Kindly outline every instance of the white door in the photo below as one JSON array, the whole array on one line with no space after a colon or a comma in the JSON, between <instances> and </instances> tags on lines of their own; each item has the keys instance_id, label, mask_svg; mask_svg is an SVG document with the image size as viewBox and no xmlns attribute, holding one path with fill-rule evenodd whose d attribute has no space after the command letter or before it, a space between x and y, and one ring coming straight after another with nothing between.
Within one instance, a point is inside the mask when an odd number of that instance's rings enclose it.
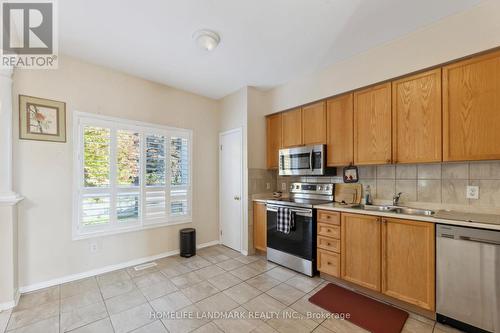
<instances>
[{"instance_id":1,"label":"white door","mask_svg":"<svg viewBox=\"0 0 500 333\"><path fill-rule=\"evenodd\" d=\"M242 198L242 134L241 129L237 129L226 132L220 133L220 167L220 204L220 217L221 239L222 244L241 252L241 234L243 221Z\"/></svg>"}]
</instances>

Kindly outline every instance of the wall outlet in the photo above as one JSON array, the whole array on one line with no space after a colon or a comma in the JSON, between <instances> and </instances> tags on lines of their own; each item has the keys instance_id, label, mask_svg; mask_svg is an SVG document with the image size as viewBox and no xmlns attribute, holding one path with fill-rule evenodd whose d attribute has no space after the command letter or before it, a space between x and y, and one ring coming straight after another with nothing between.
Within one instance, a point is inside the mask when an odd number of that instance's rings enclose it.
<instances>
[{"instance_id":1,"label":"wall outlet","mask_svg":"<svg viewBox=\"0 0 500 333\"><path fill-rule=\"evenodd\" d=\"M286 191L287 189L287 185L284 181L281 185L281 189L282 191Z\"/></svg>"},{"instance_id":2,"label":"wall outlet","mask_svg":"<svg viewBox=\"0 0 500 333\"><path fill-rule=\"evenodd\" d=\"M467 186L466 194L466 198L469 199L479 199L479 186Z\"/></svg>"},{"instance_id":3,"label":"wall outlet","mask_svg":"<svg viewBox=\"0 0 500 333\"><path fill-rule=\"evenodd\" d=\"M266 189L269 190L271 189L271 185L268 181L268 183L266 183Z\"/></svg>"},{"instance_id":4,"label":"wall outlet","mask_svg":"<svg viewBox=\"0 0 500 333\"><path fill-rule=\"evenodd\" d=\"M98 244L96 243L90 243L90 252L92 253L96 253L98 250Z\"/></svg>"}]
</instances>

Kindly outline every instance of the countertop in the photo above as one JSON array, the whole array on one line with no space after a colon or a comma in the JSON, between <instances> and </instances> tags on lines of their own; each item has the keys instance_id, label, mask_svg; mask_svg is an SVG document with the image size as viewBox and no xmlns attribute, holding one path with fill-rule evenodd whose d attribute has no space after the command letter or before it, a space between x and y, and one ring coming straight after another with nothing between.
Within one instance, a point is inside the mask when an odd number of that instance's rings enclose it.
<instances>
[{"instance_id":1,"label":"countertop","mask_svg":"<svg viewBox=\"0 0 500 333\"><path fill-rule=\"evenodd\" d=\"M500 215L468 213L464 212L443 210L438 210L434 216L428 216L408 215L388 212L370 211L357 208L352 208L346 207L337 203L332 203L313 206L317 209L327 210L359 214L395 218L435 223L461 226L495 230L500 231Z\"/></svg>"}]
</instances>

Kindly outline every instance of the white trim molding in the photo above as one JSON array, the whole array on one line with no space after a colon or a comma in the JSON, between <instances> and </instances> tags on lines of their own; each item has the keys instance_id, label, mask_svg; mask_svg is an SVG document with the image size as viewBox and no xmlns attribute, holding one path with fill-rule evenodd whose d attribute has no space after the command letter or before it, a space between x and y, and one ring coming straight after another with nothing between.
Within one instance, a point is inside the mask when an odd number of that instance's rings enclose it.
<instances>
[{"instance_id":1,"label":"white trim molding","mask_svg":"<svg viewBox=\"0 0 500 333\"><path fill-rule=\"evenodd\" d=\"M19 288L20 293L26 293L50 287L86 278L103 274L137 265L167 257L173 256L179 254L181 250L177 249L175 250L165 252L155 255L132 260L127 262L120 263L115 265L111 265L88 271L61 277L37 283L25 286ZM219 240L209 242L200 244L196 246L199 249L220 244Z\"/></svg>"},{"instance_id":2,"label":"white trim molding","mask_svg":"<svg viewBox=\"0 0 500 333\"><path fill-rule=\"evenodd\" d=\"M2 303L0 305L0 312L6 310L13 308L19 303L20 295L21 295L19 289L18 289L15 291L14 300L11 300L13 301Z\"/></svg>"},{"instance_id":3,"label":"white trim molding","mask_svg":"<svg viewBox=\"0 0 500 333\"><path fill-rule=\"evenodd\" d=\"M25 198L24 197L16 193L11 194L13 195L8 196L4 195L0 195L0 206L11 206L16 205L21 201Z\"/></svg>"}]
</instances>

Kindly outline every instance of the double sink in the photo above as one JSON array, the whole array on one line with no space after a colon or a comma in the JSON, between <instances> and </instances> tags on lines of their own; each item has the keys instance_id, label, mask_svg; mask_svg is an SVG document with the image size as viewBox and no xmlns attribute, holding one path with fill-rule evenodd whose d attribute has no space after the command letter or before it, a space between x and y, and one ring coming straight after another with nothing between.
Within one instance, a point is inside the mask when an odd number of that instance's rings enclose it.
<instances>
[{"instance_id":1,"label":"double sink","mask_svg":"<svg viewBox=\"0 0 500 333\"><path fill-rule=\"evenodd\" d=\"M369 211L374 211L392 213L409 215L424 216L431 216L435 214L435 212L431 210L406 207L401 206L383 205L358 205L351 208L358 209Z\"/></svg>"}]
</instances>

